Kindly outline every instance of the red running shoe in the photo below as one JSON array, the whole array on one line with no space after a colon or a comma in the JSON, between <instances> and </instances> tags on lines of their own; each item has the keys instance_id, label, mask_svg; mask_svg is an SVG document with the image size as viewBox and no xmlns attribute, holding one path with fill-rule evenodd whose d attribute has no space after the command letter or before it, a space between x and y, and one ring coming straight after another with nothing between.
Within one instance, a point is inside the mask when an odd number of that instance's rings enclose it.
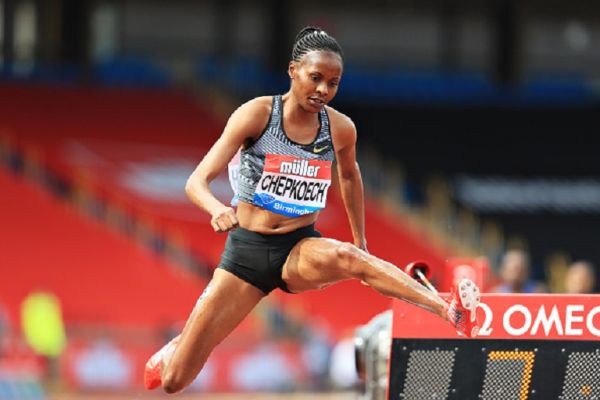
<instances>
[{"instance_id":1,"label":"red running shoe","mask_svg":"<svg viewBox=\"0 0 600 400\"><path fill-rule=\"evenodd\" d=\"M147 390L152 390L160 386L161 386L161 379L163 366L166 360L168 361L172 356L179 338L179 336L170 341L154 354L150 358L145 365L144 376L144 385Z\"/></svg>"},{"instance_id":2,"label":"red running shoe","mask_svg":"<svg viewBox=\"0 0 600 400\"><path fill-rule=\"evenodd\" d=\"M470 338L477 336L479 329L476 314L477 308L480 302L480 292L478 287L469 279L463 278L458 283L456 287L452 288L447 314L449 321L456 329L458 334L462 336L466 336Z\"/></svg>"}]
</instances>

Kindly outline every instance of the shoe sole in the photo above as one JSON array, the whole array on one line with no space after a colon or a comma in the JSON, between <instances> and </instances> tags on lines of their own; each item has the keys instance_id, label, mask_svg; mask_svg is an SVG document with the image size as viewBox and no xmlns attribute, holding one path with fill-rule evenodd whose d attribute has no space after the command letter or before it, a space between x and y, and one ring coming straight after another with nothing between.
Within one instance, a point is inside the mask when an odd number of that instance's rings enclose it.
<instances>
[{"instance_id":1,"label":"shoe sole","mask_svg":"<svg viewBox=\"0 0 600 400\"><path fill-rule=\"evenodd\" d=\"M151 390L155 389L161 385L161 379L160 366L156 365L152 366L146 365L144 372L144 385L147 390Z\"/></svg>"},{"instance_id":2,"label":"shoe sole","mask_svg":"<svg viewBox=\"0 0 600 400\"><path fill-rule=\"evenodd\" d=\"M151 390L156 388L162 385L161 379L162 377L162 371L165 361L165 357L170 360L179 341L179 336L170 341L166 344L150 358L146 364L144 372L144 381L146 389Z\"/></svg>"},{"instance_id":3,"label":"shoe sole","mask_svg":"<svg viewBox=\"0 0 600 400\"><path fill-rule=\"evenodd\" d=\"M469 310L470 314L470 322L472 323L476 321L476 314L477 308L480 303L480 292L478 287L469 279L463 278L458 285L458 292L461 304L463 308ZM476 336L480 328L476 326L472 328L471 336Z\"/></svg>"}]
</instances>

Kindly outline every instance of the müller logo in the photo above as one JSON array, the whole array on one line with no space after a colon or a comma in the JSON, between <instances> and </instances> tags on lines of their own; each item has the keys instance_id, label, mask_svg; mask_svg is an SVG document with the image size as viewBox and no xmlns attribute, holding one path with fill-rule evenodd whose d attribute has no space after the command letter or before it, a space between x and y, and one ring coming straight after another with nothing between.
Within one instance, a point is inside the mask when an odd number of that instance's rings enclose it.
<instances>
[{"instance_id":1,"label":"m\u00fcller logo","mask_svg":"<svg viewBox=\"0 0 600 400\"><path fill-rule=\"evenodd\" d=\"M505 309L493 308L485 303L481 303L480 307L483 311L484 316L478 336L503 336L507 335L513 337L527 336L548 338L592 336L600 337L600 317L596 318L600 313L600 305L592 307L584 304L542 304L537 308L523 304L515 304Z\"/></svg>"},{"instance_id":2,"label":"m\u00fcller logo","mask_svg":"<svg viewBox=\"0 0 600 400\"><path fill-rule=\"evenodd\" d=\"M308 177L317 177L320 166L314 166L310 165L308 161L300 159L301 160L295 160L291 162L282 161L280 167L280 172L284 174L290 174Z\"/></svg>"}]
</instances>

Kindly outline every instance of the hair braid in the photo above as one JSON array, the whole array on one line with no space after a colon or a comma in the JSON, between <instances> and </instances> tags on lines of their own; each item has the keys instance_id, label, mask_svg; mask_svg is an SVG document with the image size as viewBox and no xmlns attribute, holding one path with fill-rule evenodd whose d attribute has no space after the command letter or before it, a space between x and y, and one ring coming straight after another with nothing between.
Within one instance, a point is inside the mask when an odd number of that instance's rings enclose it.
<instances>
[{"instance_id":1,"label":"hair braid","mask_svg":"<svg viewBox=\"0 0 600 400\"><path fill-rule=\"evenodd\" d=\"M319 28L312 26L307 26L300 31L296 36L292 52L292 61L300 61L303 55L311 51L318 50L335 52L343 59L343 52L340 46L334 38Z\"/></svg>"}]
</instances>

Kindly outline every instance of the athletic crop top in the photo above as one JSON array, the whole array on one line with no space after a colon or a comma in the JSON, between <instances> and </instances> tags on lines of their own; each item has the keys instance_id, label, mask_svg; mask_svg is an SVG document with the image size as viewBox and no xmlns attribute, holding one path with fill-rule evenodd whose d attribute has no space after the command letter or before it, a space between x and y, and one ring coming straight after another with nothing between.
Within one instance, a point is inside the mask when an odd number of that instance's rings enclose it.
<instances>
[{"instance_id":1,"label":"athletic crop top","mask_svg":"<svg viewBox=\"0 0 600 400\"><path fill-rule=\"evenodd\" d=\"M328 115L324 107L319 113L320 127L314 141L309 144L299 144L289 139L284 131L282 116L282 95L273 96L272 110L268 124L261 136L249 147L240 151L229 164L229 179L235 195L231 203L236 206L238 199L288 217L297 217L317 211L325 207L328 188L331 184L332 163L335 158Z\"/></svg>"}]
</instances>

